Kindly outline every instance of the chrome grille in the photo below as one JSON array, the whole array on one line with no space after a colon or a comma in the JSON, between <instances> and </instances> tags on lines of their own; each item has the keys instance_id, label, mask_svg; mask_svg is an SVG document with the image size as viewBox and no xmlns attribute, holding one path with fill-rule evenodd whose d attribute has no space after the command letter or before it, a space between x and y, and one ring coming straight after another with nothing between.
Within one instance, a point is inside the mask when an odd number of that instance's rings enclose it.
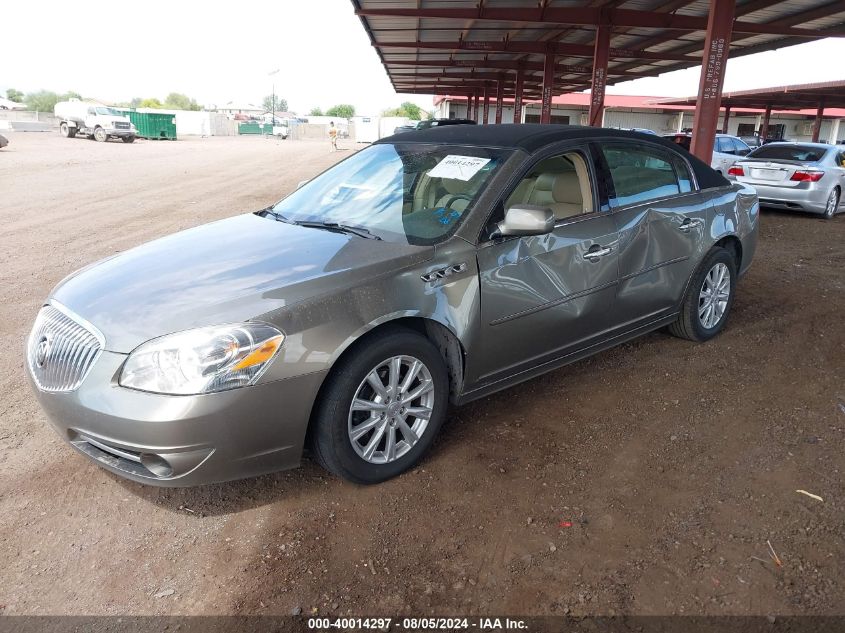
<instances>
[{"instance_id":1,"label":"chrome grille","mask_svg":"<svg viewBox=\"0 0 845 633\"><path fill-rule=\"evenodd\" d=\"M66 392L75 390L82 382L97 358L104 344L104 337L96 329L59 304L53 303L42 308L37 317L27 344L27 359L29 369L39 389L50 392Z\"/></svg>"},{"instance_id":2,"label":"chrome grille","mask_svg":"<svg viewBox=\"0 0 845 633\"><path fill-rule=\"evenodd\" d=\"M115 122L115 129L130 129L130 123L124 122Z\"/></svg>"}]
</instances>

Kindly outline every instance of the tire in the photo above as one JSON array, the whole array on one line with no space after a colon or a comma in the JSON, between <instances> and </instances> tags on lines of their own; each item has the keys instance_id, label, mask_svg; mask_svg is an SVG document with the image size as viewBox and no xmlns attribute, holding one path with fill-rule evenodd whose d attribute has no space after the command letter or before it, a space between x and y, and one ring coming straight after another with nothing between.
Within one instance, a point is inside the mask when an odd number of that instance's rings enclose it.
<instances>
[{"instance_id":1,"label":"tire","mask_svg":"<svg viewBox=\"0 0 845 633\"><path fill-rule=\"evenodd\" d=\"M316 460L330 472L351 482L362 484L375 484L396 476L414 466L430 447L445 418L448 405L449 389L447 369L438 349L425 337L413 331L398 327L391 327L355 346L333 369L323 388L312 419L311 443ZM400 358L398 388L402 388L416 361L422 365L404 392L407 396L430 387L426 392L409 402L394 399L390 379L390 360ZM358 407L352 409L353 398L360 403L371 403L383 408L380 412ZM367 378L375 373L384 393L380 396ZM427 421L410 413L411 407L419 412L430 409ZM391 459L389 446L393 438L393 455ZM357 442L352 435L357 432Z\"/></svg>"},{"instance_id":2,"label":"tire","mask_svg":"<svg viewBox=\"0 0 845 633\"><path fill-rule=\"evenodd\" d=\"M832 219L836 214L840 200L840 191L838 187L834 187L827 200L825 210L823 214L824 219Z\"/></svg>"},{"instance_id":3,"label":"tire","mask_svg":"<svg viewBox=\"0 0 845 633\"><path fill-rule=\"evenodd\" d=\"M105 142L108 140L108 136L104 128L100 127L95 128L93 138L98 142Z\"/></svg>"},{"instance_id":4,"label":"tire","mask_svg":"<svg viewBox=\"0 0 845 633\"><path fill-rule=\"evenodd\" d=\"M726 249L715 246L706 256L693 275L683 301L680 314L675 322L669 326L669 331L675 336L697 342L704 342L716 336L725 326L733 303L737 276L737 263L733 255ZM729 275L726 286L724 284L718 286L721 290L717 296L722 296L726 289L729 295L722 301L716 301L710 306L712 311L708 312L707 307L708 299L704 296L708 289L704 284L718 283L719 275L724 269Z\"/></svg>"},{"instance_id":5,"label":"tire","mask_svg":"<svg viewBox=\"0 0 845 633\"><path fill-rule=\"evenodd\" d=\"M133 143L137 137L133 136L125 136L121 138L124 143Z\"/></svg>"},{"instance_id":6,"label":"tire","mask_svg":"<svg viewBox=\"0 0 845 633\"><path fill-rule=\"evenodd\" d=\"M60 129L59 129L61 137L69 138L70 136L70 128L67 123L63 122L60 125Z\"/></svg>"}]
</instances>

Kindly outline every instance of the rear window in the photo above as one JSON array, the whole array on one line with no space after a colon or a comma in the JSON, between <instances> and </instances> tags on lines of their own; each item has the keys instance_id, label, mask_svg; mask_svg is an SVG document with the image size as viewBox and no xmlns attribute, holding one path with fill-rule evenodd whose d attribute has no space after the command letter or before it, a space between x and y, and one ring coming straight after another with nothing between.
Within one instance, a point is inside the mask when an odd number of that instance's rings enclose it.
<instances>
[{"instance_id":1,"label":"rear window","mask_svg":"<svg viewBox=\"0 0 845 633\"><path fill-rule=\"evenodd\" d=\"M774 160L785 160L803 162L816 162L822 159L827 150L823 148L799 145L765 145L752 151L746 158L752 158Z\"/></svg>"}]
</instances>

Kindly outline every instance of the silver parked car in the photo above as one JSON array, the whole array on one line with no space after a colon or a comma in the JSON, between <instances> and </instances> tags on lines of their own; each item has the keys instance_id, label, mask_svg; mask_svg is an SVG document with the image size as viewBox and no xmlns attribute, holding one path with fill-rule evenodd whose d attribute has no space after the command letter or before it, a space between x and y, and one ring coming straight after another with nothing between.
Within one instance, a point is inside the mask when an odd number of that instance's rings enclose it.
<instances>
[{"instance_id":1,"label":"silver parked car","mask_svg":"<svg viewBox=\"0 0 845 633\"><path fill-rule=\"evenodd\" d=\"M140 482L173 486L228 480L298 466L305 445L332 472L355 482L376 483L414 466L430 446L452 405L469 402L664 326L680 337L704 342L723 330L731 308L738 278L750 267L757 241L759 208L753 188L731 183L670 142L630 132L550 125L442 126L375 143L319 175L270 208L201 226L151 242L71 274L55 288L38 314L27 345L27 372L40 402L56 430L77 449L113 472Z\"/></svg>"},{"instance_id":2,"label":"silver parked car","mask_svg":"<svg viewBox=\"0 0 845 633\"><path fill-rule=\"evenodd\" d=\"M731 166L738 160L751 152L751 149L741 138L725 134L716 134L710 166L721 174L728 174ZM663 136L671 141L689 151L691 146L691 133L679 133Z\"/></svg>"},{"instance_id":3,"label":"silver parked car","mask_svg":"<svg viewBox=\"0 0 845 633\"><path fill-rule=\"evenodd\" d=\"M818 143L770 143L757 149L730 168L729 175L738 181L754 187L757 191L762 206L818 213L829 219L839 212L845 183L845 147Z\"/></svg>"}]
</instances>

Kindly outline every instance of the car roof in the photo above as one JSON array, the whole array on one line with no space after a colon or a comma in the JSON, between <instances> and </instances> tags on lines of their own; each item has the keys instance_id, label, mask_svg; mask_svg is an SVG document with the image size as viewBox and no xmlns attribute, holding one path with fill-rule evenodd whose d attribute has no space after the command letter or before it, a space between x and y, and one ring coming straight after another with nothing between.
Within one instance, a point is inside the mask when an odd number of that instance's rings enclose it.
<instances>
[{"instance_id":1,"label":"car roof","mask_svg":"<svg viewBox=\"0 0 845 633\"><path fill-rule=\"evenodd\" d=\"M766 144L767 145L797 145L813 147L826 148L837 148L842 146L838 145L825 143L815 142L807 141L809 142L799 141L774 141Z\"/></svg>"},{"instance_id":2,"label":"car roof","mask_svg":"<svg viewBox=\"0 0 845 633\"><path fill-rule=\"evenodd\" d=\"M415 134L412 139L401 137L402 142L449 144L457 145L522 149L530 153L550 144L571 139L587 139L591 138L641 140L645 139L662 144L654 135L614 129L552 124L493 124L491 125L458 125L433 127ZM376 142L381 143L399 142L400 138L387 137Z\"/></svg>"}]
</instances>

